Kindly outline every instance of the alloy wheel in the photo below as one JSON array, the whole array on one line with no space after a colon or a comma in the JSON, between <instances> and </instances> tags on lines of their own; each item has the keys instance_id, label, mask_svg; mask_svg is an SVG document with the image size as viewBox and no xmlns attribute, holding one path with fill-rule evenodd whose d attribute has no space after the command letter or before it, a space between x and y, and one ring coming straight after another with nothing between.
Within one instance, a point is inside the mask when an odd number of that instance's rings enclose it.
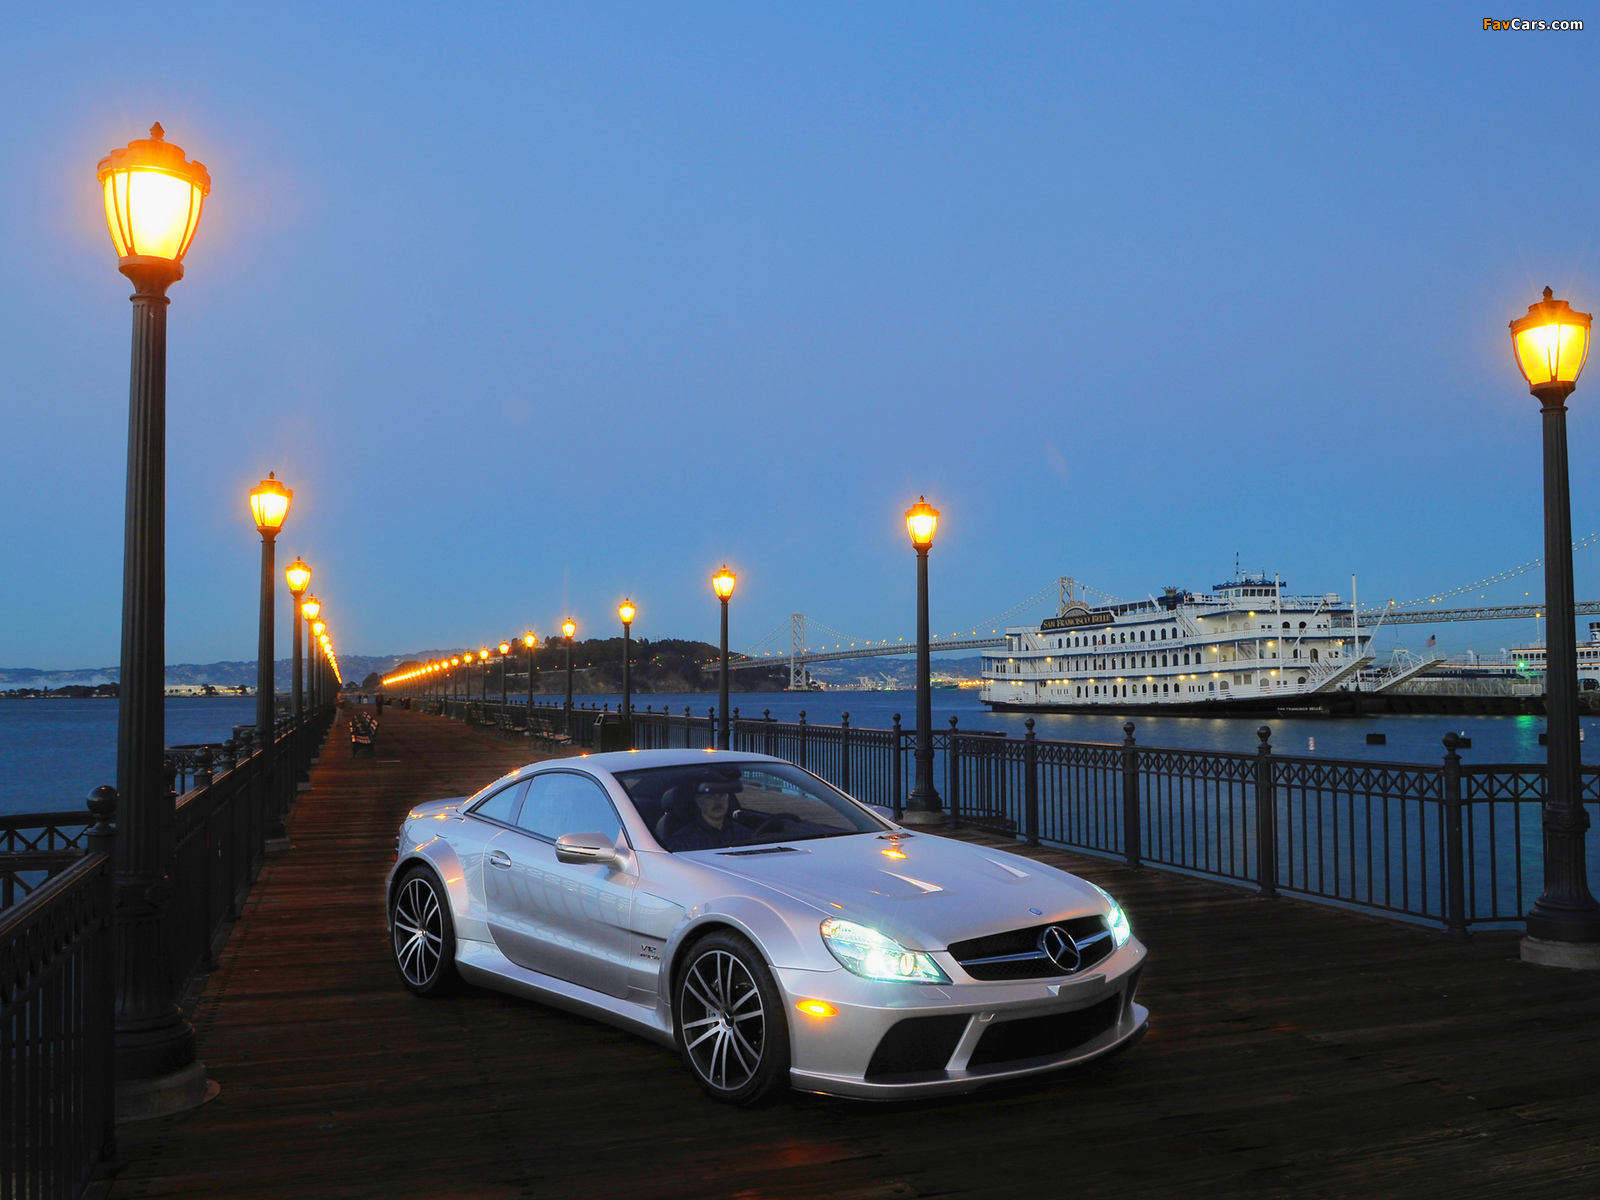
<instances>
[{"instance_id":1,"label":"alloy wheel","mask_svg":"<svg viewBox=\"0 0 1600 1200\"><path fill-rule=\"evenodd\" d=\"M436 892L425 877L416 874L404 883L394 904L393 923L394 946L397 964L406 981L416 987L426 987L438 973L444 939L444 915Z\"/></svg>"},{"instance_id":2,"label":"alloy wheel","mask_svg":"<svg viewBox=\"0 0 1600 1200\"><path fill-rule=\"evenodd\" d=\"M765 1012L758 987L747 966L735 954L715 948L697 957L684 974L680 997L684 1046L688 1057L702 1080L719 1091L733 1092L747 1085L759 1070L766 1039Z\"/></svg>"}]
</instances>

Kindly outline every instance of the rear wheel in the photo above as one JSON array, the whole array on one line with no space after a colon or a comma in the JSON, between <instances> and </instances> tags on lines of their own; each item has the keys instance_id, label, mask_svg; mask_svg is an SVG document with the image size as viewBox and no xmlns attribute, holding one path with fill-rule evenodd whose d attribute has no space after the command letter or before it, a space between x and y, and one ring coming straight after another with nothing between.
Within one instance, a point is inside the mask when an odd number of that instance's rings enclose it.
<instances>
[{"instance_id":1,"label":"rear wheel","mask_svg":"<svg viewBox=\"0 0 1600 1200\"><path fill-rule=\"evenodd\" d=\"M790 1064L787 1016L780 992L759 952L749 940L732 931L710 934L692 947L681 963L674 990L674 1023L680 1053L699 1086L715 1100L744 1106L756 1103L787 1078Z\"/></svg>"},{"instance_id":2,"label":"rear wheel","mask_svg":"<svg viewBox=\"0 0 1600 1200\"><path fill-rule=\"evenodd\" d=\"M447 892L434 874L424 867L415 867L402 878L394 893L390 914L394 960L404 985L418 996L435 997L449 992L459 980L455 968L455 940Z\"/></svg>"}]
</instances>

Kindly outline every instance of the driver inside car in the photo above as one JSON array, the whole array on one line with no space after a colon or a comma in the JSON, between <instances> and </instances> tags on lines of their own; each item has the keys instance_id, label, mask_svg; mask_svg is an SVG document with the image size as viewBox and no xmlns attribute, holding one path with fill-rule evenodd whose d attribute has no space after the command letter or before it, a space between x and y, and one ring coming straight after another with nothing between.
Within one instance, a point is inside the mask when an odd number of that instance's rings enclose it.
<instances>
[{"instance_id":1,"label":"driver inside car","mask_svg":"<svg viewBox=\"0 0 1600 1200\"><path fill-rule=\"evenodd\" d=\"M668 836L666 847L670 852L677 852L719 848L752 841L755 835L746 827L733 819L733 796L725 783L701 782L692 796L694 817Z\"/></svg>"}]
</instances>

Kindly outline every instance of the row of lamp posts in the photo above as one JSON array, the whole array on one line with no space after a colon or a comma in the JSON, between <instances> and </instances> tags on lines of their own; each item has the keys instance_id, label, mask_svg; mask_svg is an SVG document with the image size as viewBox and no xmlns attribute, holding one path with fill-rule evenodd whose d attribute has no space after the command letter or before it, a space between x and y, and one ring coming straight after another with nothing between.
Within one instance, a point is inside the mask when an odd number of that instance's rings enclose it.
<instances>
[{"instance_id":1,"label":"row of lamp posts","mask_svg":"<svg viewBox=\"0 0 1600 1200\"><path fill-rule=\"evenodd\" d=\"M118 715L115 944L116 974L114 1063L119 1112L144 1114L177 1111L201 1102L206 1092L205 1066L196 1060L194 1032L176 1005L163 948L175 803L164 776L166 358L168 289L184 276L184 258L193 240L212 184L207 169L169 141L158 123L148 136L111 152L96 167L111 236L122 272L134 286L125 511L124 564ZM274 727L274 544L290 508L292 493L271 475L250 493L250 508L262 541L256 725L261 745L270 745ZM313 620L309 678L313 709L330 701L337 690L337 659L315 598L305 594L312 570L298 559L285 571L295 602L294 706L297 717L306 711L301 668L300 619Z\"/></svg>"}]
</instances>

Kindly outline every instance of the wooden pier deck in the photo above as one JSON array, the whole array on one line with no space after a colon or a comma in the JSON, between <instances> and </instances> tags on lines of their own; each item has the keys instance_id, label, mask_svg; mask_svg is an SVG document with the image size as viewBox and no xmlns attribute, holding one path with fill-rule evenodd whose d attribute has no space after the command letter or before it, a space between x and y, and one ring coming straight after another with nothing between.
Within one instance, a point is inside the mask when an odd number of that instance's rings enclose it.
<instances>
[{"instance_id":1,"label":"wooden pier deck","mask_svg":"<svg viewBox=\"0 0 1600 1200\"><path fill-rule=\"evenodd\" d=\"M750 1113L708 1103L668 1052L632 1036L535 1004L480 990L435 1003L413 998L398 985L384 939L381 889L400 816L416 800L470 791L522 759L521 746L435 718L389 710L373 758L354 758L339 726L289 824L294 849L269 861L194 1012L202 1056L221 1093L199 1111L118 1130L127 1164L113 1197L592 1197L1233 1196L1576 1197L1600 1194L1600 975L1559 972L1518 963L1513 934L1476 934L1467 941L1294 901L1266 901L1232 888L1051 851L1037 853L1103 884L1122 900L1152 954L1140 996L1153 1012L1152 1033L1129 1055L1041 1081L933 1103L877 1105L792 1094Z\"/></svg>"}]
</instances>

